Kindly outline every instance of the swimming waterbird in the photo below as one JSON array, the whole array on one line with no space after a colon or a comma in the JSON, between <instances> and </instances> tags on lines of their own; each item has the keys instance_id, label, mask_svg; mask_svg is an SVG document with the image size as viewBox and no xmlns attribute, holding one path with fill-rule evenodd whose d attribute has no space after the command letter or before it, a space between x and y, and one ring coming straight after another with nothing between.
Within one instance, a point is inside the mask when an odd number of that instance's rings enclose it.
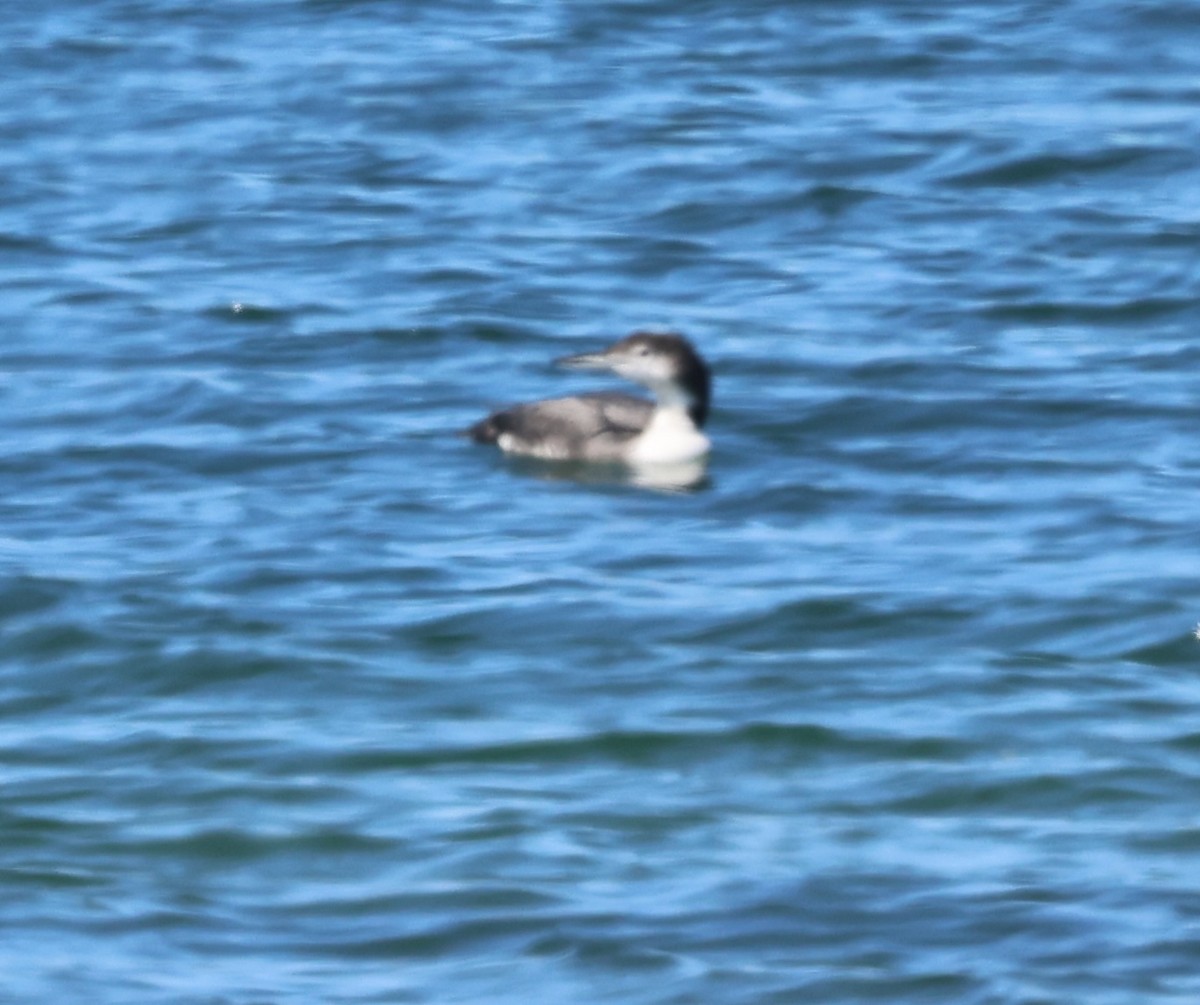
<instances>
[{"instance_id":1,"label":"swimming waterbird","mask_svg":"<svg viewBox=\"0 0 1200 1005\"><path fill-rule=\"evenodd\" d=\"M554 461L575 461L620 464L636 468L653 465L696 464L710 451L710 441L702 431L710 407L711 371L690 342L679 334L637 332L598 352L568 356L556 361L559 366L579 370L609 371L651 390L654 400L616 392L598 392L526 403L492 413L465 432L478 443L493 444L509 454Z\"/></svg>"}]
</instances>

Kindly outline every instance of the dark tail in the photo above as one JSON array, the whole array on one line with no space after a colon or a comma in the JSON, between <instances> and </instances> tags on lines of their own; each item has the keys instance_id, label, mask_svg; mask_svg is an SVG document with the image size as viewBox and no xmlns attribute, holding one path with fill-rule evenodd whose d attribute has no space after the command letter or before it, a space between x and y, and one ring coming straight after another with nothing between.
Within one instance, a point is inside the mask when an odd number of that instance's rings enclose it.
<instances>
[{"instance_id":1,"label":"dark tail","mask_svg":"<svg viewBox=\"0 0 1200 1005\"><path fill-rule=\"evenodd\" d=\"M492 415L463 430L462 435L467 436L476 443L483 444L495 444L503 431L502 424L497 421L498 416Z\"/></svg>"}]
</instances>

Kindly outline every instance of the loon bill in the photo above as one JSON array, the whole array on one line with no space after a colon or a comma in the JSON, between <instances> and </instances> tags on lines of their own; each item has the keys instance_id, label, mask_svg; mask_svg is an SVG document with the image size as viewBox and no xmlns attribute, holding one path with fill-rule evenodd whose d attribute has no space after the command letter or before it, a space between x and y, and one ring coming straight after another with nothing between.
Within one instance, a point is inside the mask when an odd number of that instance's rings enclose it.
<instances>
[{"instance_id":1,"label":"loon bill","mask_svg":"<svg viewBox=\"0 0 1200 1005\"><path fill-rule=\"evenodd\" d=\"M711 396L711 372L690 342L681 335L637 332L598 352L564 357L556 363L570 369L610 371L653 392L654 401L616 392L599 392L521 404L493 413L465 431L477 443L494 444L506 453L554 461L583 461L632 465L673 464L697 461L708 453L711 443L701 431L708 413Z\"/></svg>"}]
</instances>

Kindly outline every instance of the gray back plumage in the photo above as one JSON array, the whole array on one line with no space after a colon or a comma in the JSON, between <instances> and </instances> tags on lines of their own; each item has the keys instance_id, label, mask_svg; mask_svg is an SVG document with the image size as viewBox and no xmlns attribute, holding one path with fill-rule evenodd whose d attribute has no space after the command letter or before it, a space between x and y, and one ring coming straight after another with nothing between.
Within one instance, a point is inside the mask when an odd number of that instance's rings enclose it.
<instances>
[{"instance_id":1,"label":"gray back plumage","mask_svg":"<svg viewBox=\"0 0 1200 1005\"><path fill-rule=\"evenodd\" d=\"M654 410L654 403L632 395L610 392L599 392L527 403L494 413L467 431L476 442L497 443L505 436L504 446L508 452L550 459L618 460L624 446L645 429Z\"/></svg>"}]
</instances>

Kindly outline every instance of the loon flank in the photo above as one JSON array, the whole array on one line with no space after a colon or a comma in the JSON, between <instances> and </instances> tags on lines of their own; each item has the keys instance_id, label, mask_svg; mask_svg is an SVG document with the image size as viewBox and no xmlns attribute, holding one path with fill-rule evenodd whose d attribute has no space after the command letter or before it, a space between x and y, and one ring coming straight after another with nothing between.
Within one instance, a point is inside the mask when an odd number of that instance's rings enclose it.
<instances>
[{"instance_id":1,"label":"loon flank","mask_svg":"<svg viewBox=\"0 0 1200 1005\"><path fill-rule=\"evenodd\" d=\"M568 356L556 362L570 369L610 371L653 392L655 401L615 392L599 392L522 404L495 412L466 431L477 443L494 444L507 453L557 461L585 461L636 466L693 462L707 455L711 444L701 431L707 417L711 393L711 372L689 341L680 335L637 332L599 352Z\"/></svg>"}]
</instances>

